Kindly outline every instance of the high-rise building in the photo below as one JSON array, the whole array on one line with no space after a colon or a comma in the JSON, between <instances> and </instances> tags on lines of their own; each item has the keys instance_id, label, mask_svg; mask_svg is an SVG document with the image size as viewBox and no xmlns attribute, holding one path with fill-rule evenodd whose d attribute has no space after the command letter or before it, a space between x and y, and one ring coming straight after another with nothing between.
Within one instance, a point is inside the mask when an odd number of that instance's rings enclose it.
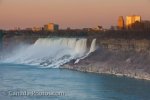
<instances>
[{"instance_id":1,"label":"high-rise building","mask_svg":"<svg viewBox=\"0 0 150 100\"><path fill-rule=\"evenodd\" d=\"M44 25L44 30L47 31L55 31L59 30L59 25L52 23L48 23L50 24Z\"/></svg>"},{"instance_id":2,"label":"high-rise building","mask_svg":"<svg viewBox=\"0 0 150 100\"><path fill-rule=\"evenodd\" d=\"M133 27L131 26L137 22L141 22L141 16L137 16L133 15L134 16L127 16L126 19L126 28L129 29Z\"/></svg>"},{"instance_id":3,"label":"high-rise building","mask_svg":"<svg viewBox=\"0 0 150 100\"><path fill-rule=\"evenodd\" d=\"M119 16L118 21L118 29L124 29L124 21L123 16Z\"/></svg>"}]
</instances>

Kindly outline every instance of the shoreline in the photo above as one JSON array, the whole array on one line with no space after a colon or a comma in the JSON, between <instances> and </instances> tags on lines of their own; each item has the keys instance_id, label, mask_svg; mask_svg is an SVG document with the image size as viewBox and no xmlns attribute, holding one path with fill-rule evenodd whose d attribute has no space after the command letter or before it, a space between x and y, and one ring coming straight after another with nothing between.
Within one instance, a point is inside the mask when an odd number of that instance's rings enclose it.
<instances>
[{"instance_id":1,"label":"shoreline","mask_svg":"<svg viewBox=\"0 0 150 100\"><path fill-rule=\"evenodd\" d=\"M134 79L141 80L150 81L150 77L149 73L147 77L146 76L142 76L130 74L117 73L116 71L116 73L113 71L104 71L106 72L102 71L89 71L89 70L85 68L86 69L80 69L84 66L80 67L80 66L77 68L74 67L68 64L64 64L66 65L63 65L59 68L66 69L76 71L88 73L100 74L98 75L102 74L103 75L113 75L117 77L125 77ZM146 74L145 72L144 74Z\"/></svg>"}]
</instances>

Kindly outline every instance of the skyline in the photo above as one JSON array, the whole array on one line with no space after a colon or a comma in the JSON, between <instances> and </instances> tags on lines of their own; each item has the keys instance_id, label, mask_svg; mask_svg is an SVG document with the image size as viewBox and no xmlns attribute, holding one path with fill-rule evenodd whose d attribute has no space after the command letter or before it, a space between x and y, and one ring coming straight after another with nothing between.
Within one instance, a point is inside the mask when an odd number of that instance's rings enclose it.
<instances>
[{"instance_id":1,"label":"skyline","mask_svg":"<svg viewBox=\"0 0 150 100\"><path fill-rule=\"evenodd\" d=\"M3 29L14 29L12 28L17 27L26 28L36 26L41 26L48 22L58 23L62 29L69 27L74 28L94 27L100 25L101 25L105 28L109 28L111 24L112 25L117 25L118 16L124 16L124 18L128 15L138 15L142 16L142 19L146 20L150 20L150 15L148 11L149 8L150 10L150 5L149 7L150 1L148 0L142 0L144 1L138 0L131 0L133 1L128 0L124 1L118 0L109 1L111 0L31 0L0 0L0 10L1 14L0 21L0 28Z\"/></svg>"}]
</instances>

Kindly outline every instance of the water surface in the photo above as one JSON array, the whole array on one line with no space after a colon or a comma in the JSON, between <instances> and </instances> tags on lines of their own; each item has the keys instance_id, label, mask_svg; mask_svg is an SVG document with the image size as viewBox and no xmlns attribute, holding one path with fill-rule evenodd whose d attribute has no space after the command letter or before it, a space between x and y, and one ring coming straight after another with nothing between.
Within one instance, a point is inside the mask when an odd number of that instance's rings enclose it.
<instances>
[{"instance_id":1,"label":"water surface","mask_svg":"<svg viewBox=\"0 0 150 100\"><path fill-rule=\"evenodd\" d=\"M110 75L102 75L90 73L86 73L74 71L63 69L39 68L41 67L35 66L22 65L10 64L0 64L0 100L150 100L150 81L139 80L123 77L118 77ZM24 96L15 96L10 93L15 93L17 90L17 92L21 92L44 91L54 93L63 93L63 95L40 96L36 95Z\"/></svg>"}]
</instances>

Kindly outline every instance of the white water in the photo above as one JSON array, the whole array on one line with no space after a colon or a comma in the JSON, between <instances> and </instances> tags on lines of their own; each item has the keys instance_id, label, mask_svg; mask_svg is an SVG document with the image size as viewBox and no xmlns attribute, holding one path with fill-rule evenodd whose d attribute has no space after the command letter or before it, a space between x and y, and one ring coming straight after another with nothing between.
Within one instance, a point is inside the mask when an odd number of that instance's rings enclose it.
<instances>
[{"instance_id":1,"label":"white water","mask_svg":"<svg viewBox=\"0 0 150 100\"><path fill-rule=\"evenodd\" d=\"M75 62L75 64L79 63L80 60L84 59L89 56L89 54L95 51L96 49L96 39L92 39L94 40L92 41L90 49L88 53L85 53L87 54L82 57L78 58Z\"/></svg>"},{"instance_id":2,"label":"white water","mask_svg":"<svg viewBox=\"0 0 150 100\"><path fill-rule=\"evenodd\" d=\"M39 39L32 45L28 47L18 50L16 50L16 53L12 55L8 58L3 61L3 62L10 63L24 64L37 65L43 66L56 68L65 63L68 62L73 59L83 59L89 55L90 53L95 51L96 49L96 39L93 40L91 44L91 48L87 48L87 39L81 38L77 39L77 38L43 38ZM75 63L77 63L80 61L78 60L79 61Z\"/></svg>"},{"instance_id":3,"label":"white water","mask_svg":"<svg viewBox=\"0 0 150 100\"><path fill-rule=\"evenodd\" d=\"M96 39L93 39L90 49L89 53L91 53L95 51L96 49Z\"/></svg>"}]
</instances>

